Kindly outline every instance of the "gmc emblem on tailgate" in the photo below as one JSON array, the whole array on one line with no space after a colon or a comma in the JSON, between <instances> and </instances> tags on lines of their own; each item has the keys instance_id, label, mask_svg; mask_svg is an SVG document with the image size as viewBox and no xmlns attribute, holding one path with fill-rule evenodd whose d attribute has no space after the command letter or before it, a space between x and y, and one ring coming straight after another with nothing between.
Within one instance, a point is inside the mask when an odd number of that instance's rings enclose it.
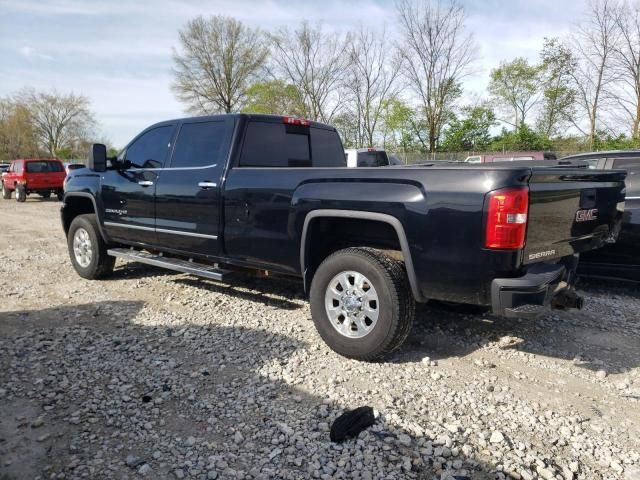
<instances>
[{"instance_id":1,"label":"gmc emblem on tailgate","mask_svg":"<svg viewBox=\"0 0 640 480\"><path fill-rule=\"evenodd\" d=\"M597 220L598 216L598 209L586 209L582 210L577 210L576 215L575 221L578 222L592 221Z\"/></svg>"}]
</instances>

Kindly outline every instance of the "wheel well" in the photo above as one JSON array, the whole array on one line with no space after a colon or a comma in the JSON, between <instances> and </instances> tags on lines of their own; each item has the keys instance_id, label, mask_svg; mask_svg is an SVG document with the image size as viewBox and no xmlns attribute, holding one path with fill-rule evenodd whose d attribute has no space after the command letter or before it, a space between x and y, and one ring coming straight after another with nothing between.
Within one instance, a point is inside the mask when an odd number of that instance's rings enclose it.
<instances>
[{"instance_id":1,"label":"wheel well","mask_svg":"<svg viewBox=\"0 0 640 480\"><path fill-rule=\"evenodd\" d=\"M402 251L397 232L391 224L382 221L354 218L326 217L319 217L311 220L306 230L305 253L305 287L308 292L313 275L323 260L336 251L349 247L368 247L388 251L395 258L402 260Z\"/></svg>"},{"instance_id":2,"label":"wheel well","mask_svg":"<svg viewBox=\"0 0 640 480\"><path fill-rule=\"evenodd\" d=\"M79 215L92 213L96 213L94 207L93 203L89 198L77 196L78 197L70 196L72 197L67 196L62 210L62 218L65 234L68 233L69 228L74 218L75 218Z\"/></svg>"}]
</instances>

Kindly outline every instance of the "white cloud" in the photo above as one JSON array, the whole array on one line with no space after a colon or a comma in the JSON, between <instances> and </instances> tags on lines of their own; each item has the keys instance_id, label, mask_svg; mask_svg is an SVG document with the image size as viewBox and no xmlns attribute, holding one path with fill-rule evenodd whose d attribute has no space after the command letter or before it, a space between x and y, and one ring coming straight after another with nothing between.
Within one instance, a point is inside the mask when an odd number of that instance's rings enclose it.
<instances>
[{"instance_id":1,"label":"white cloud","mask_svg":"<svg viewBox=\"0 0 640 480\"><path fill-rule=\"evenodd\" d=\"M30 46L21 46L18 50L21 55L29 59L38 59L50 61L48 60L53 60L52 56L42 53Z\"/></svg>"}]
</instances>

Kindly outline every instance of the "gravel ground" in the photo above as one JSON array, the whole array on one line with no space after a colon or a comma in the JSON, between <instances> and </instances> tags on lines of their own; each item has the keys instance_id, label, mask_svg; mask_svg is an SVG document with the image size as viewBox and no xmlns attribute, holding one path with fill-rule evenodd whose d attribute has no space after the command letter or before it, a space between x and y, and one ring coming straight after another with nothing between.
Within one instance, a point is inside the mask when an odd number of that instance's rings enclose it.
<instances>
[{"instance_id":1,"label":"gravel ground","mask_svg":"<svg viewBox=\"0 0 640 480\"><path fill-rule=\"evenodd\" d=\"M384 363L364 363L345 359L328 350L316 333L298 283L273 279L241 279L233 285L220 284L144 266L119 262L113 277L104 281L84 281L72 271L58 217L59 202L29 198L25 204L0 200L0 479L35 478L164 478L212 479L241 478L456 479L640 479L640 300L638 288L610 283L581 283L587 306L581 313L554 313L535 321L495 319L488 315L470 314L434 304L419 306L411 341ZM354 440L337 445L329 442L329 426L342 411L366 404L377 409L377 423Z\"/></svg>"}]
</instances>

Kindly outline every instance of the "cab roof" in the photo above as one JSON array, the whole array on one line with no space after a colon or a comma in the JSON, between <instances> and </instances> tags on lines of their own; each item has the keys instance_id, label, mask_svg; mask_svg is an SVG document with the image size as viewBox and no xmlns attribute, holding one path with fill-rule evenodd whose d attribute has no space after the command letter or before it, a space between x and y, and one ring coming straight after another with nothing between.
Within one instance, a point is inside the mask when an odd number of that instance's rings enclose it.
<instances>
[{"instance_id":1,"label":"cab roof","mask_svg":"<svg viewBox=\"0 0 640 480\"><path fill-rule=\"evenodd\" d=\"M337 130L333 126L301 117L285 115L257 114L258 113L231 113L227 114L220 114L186 117L172 119L156 123L151 126L158 126L163 124L180 122L198 120L204 121L225 118L232 118L237 119L241 118L253 121L258 121L270 123L286 123L285 120L290 119L301 120L309 123L311 127L327 129L334 131Z\"/></svg>"}]
</instances>

